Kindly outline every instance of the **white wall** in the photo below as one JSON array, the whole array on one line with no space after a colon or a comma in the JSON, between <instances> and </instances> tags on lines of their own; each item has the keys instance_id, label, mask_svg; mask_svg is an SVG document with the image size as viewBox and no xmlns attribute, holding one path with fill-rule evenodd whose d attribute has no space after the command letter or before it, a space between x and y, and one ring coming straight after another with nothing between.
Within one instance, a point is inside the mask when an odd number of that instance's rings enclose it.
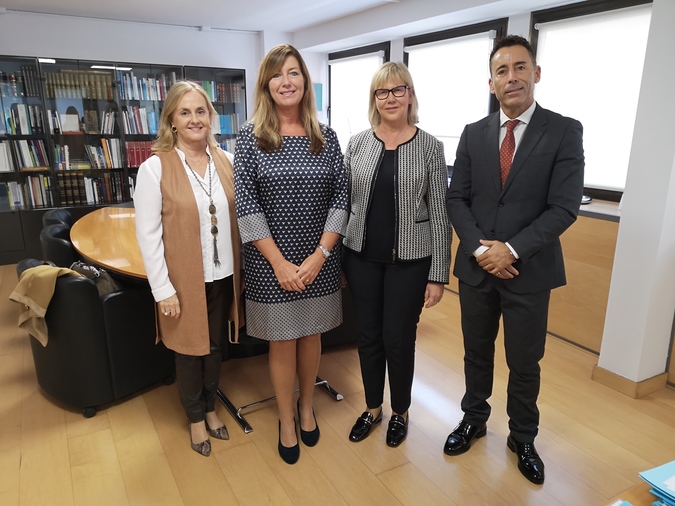
<instances>
[{"instance_id":1,"label":"white wall","mask_svg":"<svg viewBox=\"0 0 675 506\"><path fill-rule=\"evenodd\" d=\"M116 62L129 62L233 68L246 70L248 104L252 103L251 96L261 52L260 39L257 32L208 31L202 32L194 28L90 19L48 15L8 12L0 16L0 55L33 56Z\"/></svg>"},{"instance_id":2,"label":"white wall","mask_svg":"<svg viewBox=\"0 0 675 506\"><path fill-rule=\"evenodd\" d=\"M654 0L626 185L623 202L604 331L598 366L636 382L650 378L665 372L675 308L675 126L672 120L675 115L675 103L672 99L672 84L675 80L675 67L664 63L672 61L672 50L675 46L675 33L672 28L675 17L675 3L671 0Z\"/></svg>"}]
</instances>

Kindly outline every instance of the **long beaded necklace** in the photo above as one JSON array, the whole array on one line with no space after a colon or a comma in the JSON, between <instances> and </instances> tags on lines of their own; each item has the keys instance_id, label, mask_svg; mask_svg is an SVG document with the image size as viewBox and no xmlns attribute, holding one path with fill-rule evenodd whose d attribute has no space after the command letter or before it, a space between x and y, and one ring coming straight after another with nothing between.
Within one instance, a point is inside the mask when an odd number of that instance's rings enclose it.
<instances>
[{"instance_id":1,"label":"long beaded necklace","mask_svg":"<svg viewBox=\"0 0 675 506\"><path fill-rule=\"evenodd\" d=\"M207 165L209 180L209 184L208 191L198 176L188 163L187 158L185 158L185 163L186 165L192 173L198 183L209 199L210 203L208 210L211 220L211 233L213 237L213 242L214 262L215 266L220 266L220 264L217 246L217 236L218 232L216 212L216 207L213 202L212 193L212 168L211 170L212 161L211 156L207 154L208 158Z\"/></svg>"}]
</instances>

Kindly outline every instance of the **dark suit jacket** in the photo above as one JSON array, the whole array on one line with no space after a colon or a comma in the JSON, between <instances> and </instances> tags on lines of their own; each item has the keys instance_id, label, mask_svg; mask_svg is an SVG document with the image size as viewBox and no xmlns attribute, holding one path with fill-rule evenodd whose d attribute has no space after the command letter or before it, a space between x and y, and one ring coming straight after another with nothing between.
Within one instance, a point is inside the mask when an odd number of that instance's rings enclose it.
<instances>
[{"instance_id":1,"label":"dark suit jacket","mask_svg":"<svg viewBox=\"0 0 675 506\"><path fill-rule=\"evenodd\" d=\"M542 108L538 105L517 148L511 170L502 190L500 179L499 148L499 111L480 121L466 126L460 140L450 187L447 194L446 204L451 221L460 239L454 273L460 280L472 286L478 286L488 274L479 266L472 254L480 245L479 239L507 241L520 257L513 266L521 273L513 279L505 281L507 287L517 293L531 293L548 290L566 284L560 236L576 219L583 190L584 158L582 140L582 125L577 121Z\"/></svg>"}]
</instances>

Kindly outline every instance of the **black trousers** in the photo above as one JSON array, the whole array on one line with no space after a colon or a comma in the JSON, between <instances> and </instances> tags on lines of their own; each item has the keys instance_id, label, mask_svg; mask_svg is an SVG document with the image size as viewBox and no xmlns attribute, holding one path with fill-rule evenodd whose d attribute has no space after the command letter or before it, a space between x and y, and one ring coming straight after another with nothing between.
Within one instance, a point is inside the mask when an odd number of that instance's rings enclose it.
<instances>
[{"instance_id":1,"label":"black trousers","mask_svg":"<svg viewBox=\"0 0 675 506\"><path fill-rule=\"evenodd\" d=\"M210 344L210 354L203 356L193 356L176 353L175 361L176 365L176 377L180 401L191 423L198 423L204 420L206 412L214 412L222 359L222 348L223 338L227 334L229 309L233 299L233 276L205 284Z\"/></svg>"},{"instance_id":2,"label":"black trousers","mask_svg":"<svg viewBox=\"0 0 675 506\"><path fill-rule=\"evenodd\" d=\"M510 432L519 442L533 442L538 432L539 418L537 400L540 389L540 369L539 362L543 357L545 347L550 291L525 294L514 293L507 288L508 281L503 281L488 275L480 285L473 287L460 281L459 288L465 355L464 359L466 392L460 405L465 414L463 419L472 424L480 424L488 420L491 410L487 400L491 396L493 385L495 343L499 328L499 319L503 316L505 354L509 372L507 391L507 410Z\"/></svg>"},{"instance_id":3,"label":"black trousers","mask_svg":"<svg viewBox=\"0 0 675 506\"><path fill-rule=\"evenodd\" d=\"M385 263L367 260L345 248L343 267L353 300L361 370L367 406L371 409L380 406L383 402L385 383L385 371L388 367L391 406L394 413L404 414L410 406L414 370L416 331L423 304L431 262L431 258L411 262Z\"/></svg>"}]
</instances>

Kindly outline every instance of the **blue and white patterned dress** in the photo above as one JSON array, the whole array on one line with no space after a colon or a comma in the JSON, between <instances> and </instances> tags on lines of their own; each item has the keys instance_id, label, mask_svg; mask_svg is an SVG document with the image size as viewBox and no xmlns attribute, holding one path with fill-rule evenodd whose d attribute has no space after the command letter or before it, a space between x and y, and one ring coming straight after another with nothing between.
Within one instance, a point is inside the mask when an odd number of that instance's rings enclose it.
<instances>
[{"instance_id":1,"label":"blue and white patterned dress","mask_svg":"<svg viewBox=\"0 0 675 506\"><path fill-rule=\"evenodd\" d=\"M323 151L316 156L309 153L310 140L303 136L284 137L282 149L267 154L258 147L252 123L242 126L236 143L234 169L235 199L240 231L244 247L246 314L246 329L248 335L270 341L294 339L328 331L342 323L342 312L340 286L340 244L338 244L312 284L303 292L286 291L280 285L270 264L251 242L272 236L285 259L299 266L316 248L324 231L333 232L344 235L347 219L347 183L342 154L335 132L329 127L322 125L322 131L326 142Z\"/></svg>"}]
</instances>

